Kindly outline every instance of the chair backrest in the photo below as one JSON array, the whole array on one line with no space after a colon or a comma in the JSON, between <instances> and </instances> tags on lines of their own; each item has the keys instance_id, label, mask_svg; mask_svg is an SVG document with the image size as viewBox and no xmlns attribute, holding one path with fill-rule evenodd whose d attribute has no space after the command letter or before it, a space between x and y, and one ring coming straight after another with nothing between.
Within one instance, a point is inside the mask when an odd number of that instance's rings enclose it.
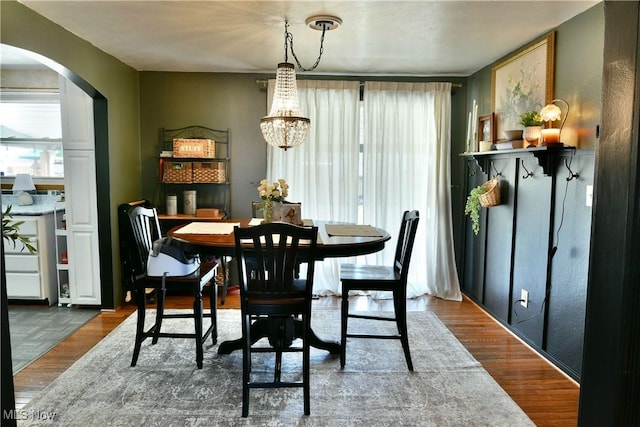
<instances>
[{"instance_id":1,"label":"chair backrest","mask_svg":"<svg viewBox=\"0 0 640 427\"><path fill-rule=\"evenodd\" d=\"M318 229L317 227L302 227L286 223L269 223L256 226L242 228L235 226L234 231L236 254L238 262L241 303L244 308L250 298L252 306L265 305L264 313L268 313L270 308L278 305L273 302L284 299L303 299L311 301ZM296 279L297 266L302 262L307 263L306 286L300 287L306 281Z\"/></svg>"},{"instance_id":2,"label":"chair backrest","mask_svg":"<svg viewBox=\"0 0 640 427\"><path fill-rule=\"evenodd\" d=\"M398 237L394 262L394 269L400 273L402 281L406 283L414 242L419 220L419 212L416 210L404 212Z\"/></svg>"},{"instance_id":3,"label":"chair backrest","mask_svg":"<svg viewBox=\"0 0 640 427\"><path fill-rule=\"evenodd\" d=\"M252 214L252 218L262 218L263 216L261 209L262 202L253 201L251 202Z\"/></svg>"},{"instance_id":4,"label":"chair backrest","mask_svg":"<svg viewBox=\"0 0 640 427\"><path fill-rule=\"evenodd\" d=\"M135 280L136 272L134 271L139 263L139 257L136 243L129 217L129 210L136 206L151 207L151 203L148 200L143 199L121 204L117 208L118 215L119 241L122 279L124 289L130 289Z\"/></svg>"},{"instance_id":5,"label":"chair backrest","mask_svg":"<svg viewBox=\"0 0 640 427\"><path fill-rule=\"evenodd\" d=\"M157 212L155 208L149 208L141 206L133 206L127 211L132 230L135 246L137 250L137 257L134 256L132 260L132 266L134 270L136 279L146 274L147 258L153 246L153 242L161 237L161 232Z\"/></svg>"}]
</instances>

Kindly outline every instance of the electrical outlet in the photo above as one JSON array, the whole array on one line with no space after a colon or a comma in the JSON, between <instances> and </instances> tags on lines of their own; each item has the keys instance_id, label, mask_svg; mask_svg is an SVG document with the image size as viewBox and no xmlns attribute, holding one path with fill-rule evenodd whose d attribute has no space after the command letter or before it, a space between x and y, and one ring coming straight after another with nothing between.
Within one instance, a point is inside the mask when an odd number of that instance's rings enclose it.
<instances>
[{"instance_id":1,"label":"electrical outlet","mask_svg":"<svg viewBox=\"0 0 640 427\"><path fill-rule=\"evenodd\" d=\"M586 188L586 205L587 207L591 207L593 202L593 185L587 185Z\"/></svg>"},{"instance_id":2,"label":"electrical outlet","mask_svg":"<svg viewBox=\"0 0 640 427\"><path fill-rule=\"evenodd\" d=\"M529 292L526 290L522 289L521 292L521 299L520 303L523 307L527 308L528 307L529 297Z\"/></svg>"}]
</instances>

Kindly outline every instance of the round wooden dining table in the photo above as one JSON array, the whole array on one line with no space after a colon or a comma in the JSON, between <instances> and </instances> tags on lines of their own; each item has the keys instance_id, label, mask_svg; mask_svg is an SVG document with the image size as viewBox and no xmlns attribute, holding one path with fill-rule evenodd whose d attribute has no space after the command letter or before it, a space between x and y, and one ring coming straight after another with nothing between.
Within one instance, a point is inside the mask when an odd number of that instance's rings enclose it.
<instances>
[{"instance_id":1,"label":"round wooden dining table","mask_svg":"<svg viewBox=\"0 0 640 427\"><path fill-rule=\"evenodd\" d=\"M318 241L316 253L316 258L321 260L326 258L364 255L377 252L384 249L385 244L391 237L389 233L382 229L373 227L378 232L376 236L330 235L327 231L326 225L350 225L331 221L305 220L305 225L313 225L318 227ZM203 254L221 256L235 256L235 242L233 232L226 234L215 234L203 232L193 233L186 233L182 230L186 224L181 224L170 229L167 233L177 244L185 249ZM207 221L207 223L222 223L237 224L241 227L249 226L250 219L230 219L226 220Z\"/></svg>"},{"instance_id":2,"label":"round wooden dining table","mask_svg":"<svg viewBox=\"0 0 640 427\"><path fill-rule=\"evenodd\" d=\"M385 244L391 237L387 231L379 228L367 226L357 226L329 221L305 220L305 225L313 225L318 227L318 239L316 253L317 261L329 258L347 257L370 254L384 249ZM183 224L171 228L166 234L177 244L185 250L204 255L213 255L219 257L235 257L235 239L233 233L233 225L243 227L250 226L250 219L227 219L213 222L219 224L210 226L203 225L211 222ZM313 331L309 341L313 347L326 350L333 354L340 354L340 344L320 339ZM218 349L218 354L226 354L242 348L242 338L234 340L222 342ZM259 337L265 336L268 332L268 325L263 322L255 322L252 327L252 336ZM343 232L335 232L331 234L327 230L328 225L330 229L336 225L345 227ZM302 325L296 322L296 335L301 334ZM349 235L349 227L353 227L353 235ZM359 229L365 233L358 233L358 227L365 227ZM213 230L207 233L207 229Z\"/></svg>"}]
</instances>

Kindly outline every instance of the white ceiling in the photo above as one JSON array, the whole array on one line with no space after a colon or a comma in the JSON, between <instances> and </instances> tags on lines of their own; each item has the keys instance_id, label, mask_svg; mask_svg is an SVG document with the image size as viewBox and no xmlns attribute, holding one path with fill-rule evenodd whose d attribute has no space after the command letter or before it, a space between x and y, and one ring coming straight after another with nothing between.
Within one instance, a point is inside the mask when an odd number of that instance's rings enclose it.
<instances>
[{"instance_id":1,"label":"white ceiling","mask_svg":"<svg viewBox=\"0 0 640 427\"><path fill-rule=\"evenodd\" d=\"M323 14L339 16L343 21L341 28L326 33L324 54L315 74L450 76L467 76L500 58L596 4L599 0L576 1L398 1L359 0L349 1L152 1L54 1L19 0L26 6L139 71L238 72L274 72L276 65L284 60L284 20L288 19L296 53L305 68L311 66L318 54L321 33L306 27L305 21L309 16ZM12 59L4 54L1 58L4 66Z\"/></svg>"}]
</instances>

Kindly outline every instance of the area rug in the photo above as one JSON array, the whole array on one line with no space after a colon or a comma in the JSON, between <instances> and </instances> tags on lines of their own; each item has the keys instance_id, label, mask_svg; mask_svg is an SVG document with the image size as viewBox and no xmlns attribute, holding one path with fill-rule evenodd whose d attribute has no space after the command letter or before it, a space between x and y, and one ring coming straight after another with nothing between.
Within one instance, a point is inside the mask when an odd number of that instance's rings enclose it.
<instances>
[{"instance_id":1,"label":"area rug","mask_svg":"<svg viewBox=\"0 0 640 427\"><path fill-rule=\"evenodd\" d=\"M136 367L130 367L136 320L135 313L73 365L24 408L23 414L37 414L29 419L20 421L19 425L112 426L232 426L241 425L278 426L534 426L531 421L432 312L409 312L410 343L415 372L408 372L399 341L353 339L348 341L346 368L340 369L339 357L314 348L311 355L311 416L303 416L302 389L280 389L252 390L248 418L241 418L241 384L242 356L240 350L228 355L217 355L217 345L207 345L203 370L196 369L193 340L161 339L155 346L145 341ZM312 324L315 332L323 339L339 341L339 310L314 310ZM219 342L240 337L240 315L238 310L219 310ZM300 354L288 353L283 359L283 378L300 378ZM394 327L392 322L373 322L354 319L350 326L378 333ZM267 373L272 363L271 355L259 354L252 362L253 374ZM175 330L190 331L193 326L190 320L174 320ZM147 319L154 317L150 310Z\"/></svg>"},{"instance_id":2,"label":"area rug","mask_svg":"<svg viewBox=\"0 0 640 427\"><path fill-rule=\"evenodd\" d=\"M8 310L9 316L13 374L16 374L61 342L99 313L100 309L52 306L48 307L20 307L10 306Z\"/></svg>"}]
</instances>

